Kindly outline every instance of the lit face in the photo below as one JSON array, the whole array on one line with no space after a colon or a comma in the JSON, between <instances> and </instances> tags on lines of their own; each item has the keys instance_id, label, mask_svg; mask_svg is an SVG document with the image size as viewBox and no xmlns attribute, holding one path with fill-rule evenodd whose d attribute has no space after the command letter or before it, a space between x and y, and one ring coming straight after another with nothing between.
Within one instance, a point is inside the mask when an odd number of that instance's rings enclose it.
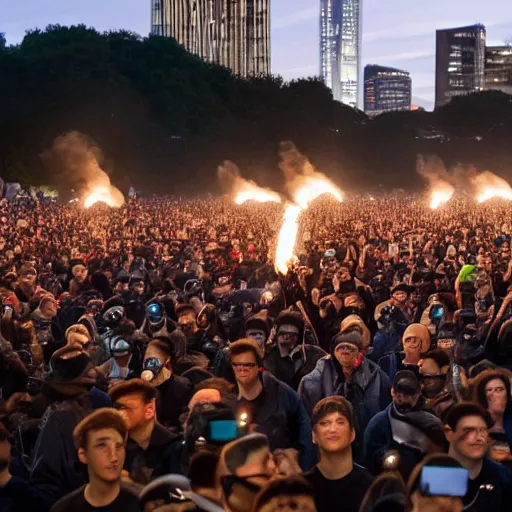
<instances>
[{"instance_id":1,"label":"lit face","mask_svg":"<svg viewBox=\"0 0 512 512\"><path fill-rule=\"evenodd\" d=\"M487 424L480 416L467 416L460 419L455 430L446 427L446 437L451 446L457 453L470 460L481 460L486 455L489 441Z\"/></svg>"},{"instance_id":2,"label":"lit face","mask_svg":"<svg viewBox=\"0 0 512 512\"><path fill-rule=\"evenodd\" d=\"M87 277L88 273L88 269L82 265L77 265L73 267L72 272L74 277L79 283L83 283Z\"/></svg>"},{"instance_id":3,"label":"lit face","mask_svg":"<svg viewBox=\"0 0 512 512\"><path fill-rule=\"evenodd\" d=\"M423 360L420 370L420 374L422 383L422 391L424 396L428 398L433 398L443 391L446 383L446 371L443 371L433 359L427 359L429 358Z\"/></svg>"},{"instance_id":4,"label":"lit face","mask_svg":"<svg viewBox=\"0 0 512 512\"><path fill-rule=\"evenodd\" d=\"M421 339L418 337L413 336L403 339L403 345L406 356L412 355L419 356L421 352L422 346Z\"/></svg>"},{"instance_id":5,"label":"lit face","mask_svg":"<svg viewBox=\"0 0 512 512\"><path fill-rule=\"evenodd\" d=\"M106 483L114 483L120 480L121 474L125 460L125 441L117 430L110 428L104 428L89 433L87 437L87 447L79 450L78 455L81 462L88 465L89 475L93 475L96 479Z\"/></svg>"},{"instance_id":6,"label":"lit face","mask_svg":"<svg viewBox=\"0 0 512 512\"><path fill-rule=\"evenodd\" d=\"M34 272L27 272L20 276L19 280L20 284L21 285L27 288L29 288L35 286L37 278L37 274L34 270Z\"/></svg>"},{"instance_id":7,"label":"lit face","mask_svg":"<svg viewBox=\"0 0 512 512\"><path fill-rule=\"evenodd\" d=\"M192 312L188 312L180 315L178 320L178 324L182 332L188 337L193 335L197 330L196 316Z\"/></svg>"},{"instance_id":8,"label":"lit face","mask_svg":"<svg viewBox=\"0 0 512 512\"><path fill-rule=\"evenodd\" d=\"M507 390L504 383L501 379L497 378L498 379L493 379L488 382L485 387L485 391L488 404L488 409L490 413L494 413L503 414L507 405Z\"/></svg>"},{"instance_id":9,"label":"lit face","mask_svg":"<svg viewBox=\"0 0 512 512\"><path fill-rule=\"evenodd\" d=\"M259 450L252 452L248 457L244 465L238 468L235 472L236 476L247 478L249 482L255 483L262 486L266 483L266 481L274 476L276 472L276 465L268 447L264 447ZM267 478L262 477L250 478L253 475L263 475Z\"/></svg>"},{"instance_id":10,"label":"lit face","mask_svg":"<svg viewBox=\"0 0 512 512\"><path fill-rule=\"evenodd\" d=\"M293 350L296 346L298 342L299 329L294 325L284 325L280 326L277 336L277 342L279 347L282 351L289 352Z\"/></svg>"},{"instance_id":11,"label":"lit face","mask_svg":"<svg viewBox=\"0 0 512 512\"><path fill-rule=\"evenodd\" d=\"M337 345L335 349L334 354L337 360L342 367L347 368L352 368L360 352L359 348L357 346L350 343L343 342Z\"/></svg>"},{"instance_id":12,"label":"lit face","mask_svg":"<svg viewBox=\"0 0 512 512\"><path fill-rule=\"evenodd\" d=\"M249 385L255 383L259 376L259 370L255 354L251 350L231 357L231 363L237 382L242 385Z\"/></svg>"},{"instance_id":13,"label":"lit face","mask_svg":"<svg viewBox=\"0 0 512 512\"><path fill-rule=\"evenodd\" d=\"M437 347L441 349L446 352L452 352L456 344L455 339L438 339L437 343Z\"/></svg>"},{"instance_id":14,"label":"lit face","mask_svg":"<svg viewBox=\"0 0 512 512\"><path fill-rule=\"evenodd\" d=\"M58 307L57 303L58 302L53 299L49 300L45 300L44 305L40 308L44 316L48 318L53 318L57 315Z\"/></svg>"},{"instance_id":15,"label":"lit face","mask_svg":"<svg viewBox=\"0 0 512 512\"><path fill-rule=\"evenodd\" d=\"M145 425L149 422L153 421L155 417L155 405L154 401L146 404L140 394L128 394L117 399L115 403L115 408L122 414L126 421L130 432Z\"/></svg>"},{"instance_id":16,"label":"lit face","mask_svg":"<svg viewBox=\"0 0 512 512\"><path fill-rule=\"evenodd\" d=\"M246 335L250 338L255 340L262 348L265 344L266 340L266 335L265 331L258 329L250 329L246 331Z\"/></svg>"},{"instance_id":17,"label":"lit face","mask_svg":"<svg viewBox=\"0 0 512 512\"><path fill-rule=\"evenodd\" d=\"M317 445L321 452L332 453L341 452L351 445L355 438L355 431L350 425L347 419L338 412L333 412L324 416L313 428L313 443Z\"/></svg>"},{"instance_id":18,"label":"lit face","mask_svg":"<svg viewBox=\"0 0 512 512\"><path fill-rule=\"evenodd\" d=\"M406 302L408 296L407 292L403 291L396 291L392 296L395 302L402 304Z\"/></svg>"}]
</instances>

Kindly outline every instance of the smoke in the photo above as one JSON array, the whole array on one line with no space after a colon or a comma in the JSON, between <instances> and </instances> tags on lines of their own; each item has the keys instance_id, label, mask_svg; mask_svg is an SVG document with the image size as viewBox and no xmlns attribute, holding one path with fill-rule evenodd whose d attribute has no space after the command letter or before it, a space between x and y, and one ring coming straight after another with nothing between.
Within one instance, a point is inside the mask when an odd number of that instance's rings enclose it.
<instances>
[{"instance_id":1,"label":"smoke","mask_svg":"<svg viewBox=\"0 0 512 512\"><path fill-rule=\"evenodd\" d=\"M467 174L467 178L471 186L475 192L477 201L481 203L495 197L512 200L512 187L502 178L489 171L478 172L475 170L470 170Z\"/></svg>"},{"instance_id":2,"label":"smoke","mask_svg":"<svg viewBox=\"0 0 512 512\"><path fill-rule=\"evenodd\" d=\"M428 183L430 199L430 208L436 209L443 204L449 201L452 197L455 191L455 187L452 183L452 178L446 169L442 160L436 155L430 156L425 159L422 155L419 155L417 161L417 171Z\"/></svg>"},{"instance_id":3,"label":"smoke","mask_svg":"<svg viewBox=\"0 0 512 512\"><path fill-rule=\"evenodd\" d=\"M71 131L55 139L51 149L44 152L41 156L43 162L52 174L56 185L64 194L68 194L70 189L75 189L82 196L89 194L99 187L110 194L117 205L121 205L125 202L121 192L111 184L109 176L102 168L104 157L103 153L93 140L86 135L77 131Z\"/></svg>"}]
</instances>

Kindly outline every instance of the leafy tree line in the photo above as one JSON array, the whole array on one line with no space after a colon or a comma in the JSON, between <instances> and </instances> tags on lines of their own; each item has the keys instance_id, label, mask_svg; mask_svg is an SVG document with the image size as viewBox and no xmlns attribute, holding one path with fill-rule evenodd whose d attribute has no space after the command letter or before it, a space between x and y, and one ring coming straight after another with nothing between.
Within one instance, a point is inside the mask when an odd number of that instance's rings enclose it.
<instances>
[{"instance_id":1,"label":"leafy tree line","mask_svg":"<svg viewBox=\"0 0 512 512\"><path fill-rule=\"evenodd\" d=\"M40 157L58 135L74 129L87 134L102 147L107 157L106 166L116 184L125 188L132 184L146 192L191 193L217 192L216 168L225 158L237 162L244 175L266 185L279 188L281 180L277 167L277 150L280 140L293 140L318 168L343 185L367 189L377 186L410 188L420 184L414 171L417 153L437 153L449 164L468 163L506 175L512 168L512 158L509 146L512 129L512 98L499 93L487 93L458 99L436 113L418 112L393 113L370 120L362 113L333 101L331 93L319 79L312 78L285 83L280 77L257 77L247 80L234 76L228 69L206 63L190 54L173 39L158 37L143 38L126 30L102 34L84 26L50 26L45 30L30 31L19 46L0 46L0 176L5 179L37 184L51 183L55 178Z\"/></svg>"}]
</instances>

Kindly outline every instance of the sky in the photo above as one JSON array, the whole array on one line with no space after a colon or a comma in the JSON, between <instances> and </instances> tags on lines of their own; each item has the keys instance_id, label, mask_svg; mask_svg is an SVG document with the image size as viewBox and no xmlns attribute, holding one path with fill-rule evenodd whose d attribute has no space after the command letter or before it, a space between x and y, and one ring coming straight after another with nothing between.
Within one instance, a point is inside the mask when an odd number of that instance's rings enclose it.
<instances>
[{"instance_id":1,"label":"sky","mask_svg":"<svg viewBox=\"0 0 512 512\"><path fill-rule=\"evenodd\" d=\"M377 64L401 68L411 72L413 84L413 102L430 109L434 100L435 58L435 29L462 26L479 22L487 26L487 44L501 44L505 41L512 41L512 10L509 0L363 0L363 64ZM43 28L50 24L67 25L81 23L94 27L101 31L112 29L127 29L146 36L150 29L150 0L0 0L0 32L5 32L8 43L15 44L21 41L26 30L38 27ZM288 79L317 75L319 71L319 12L320 0L271 0L272 56L272 72Z\"/></svg>"}]
</instances>

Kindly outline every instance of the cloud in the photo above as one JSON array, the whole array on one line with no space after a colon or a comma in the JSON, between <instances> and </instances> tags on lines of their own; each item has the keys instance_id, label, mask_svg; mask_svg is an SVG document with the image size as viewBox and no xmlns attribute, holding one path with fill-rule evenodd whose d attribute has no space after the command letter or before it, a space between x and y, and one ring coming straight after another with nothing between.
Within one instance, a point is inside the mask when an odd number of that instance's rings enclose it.
<instances>
[{"instance_id":1,"label":"cloud","mask_svg":"<svg viewBox=\"0 0 512 512\"><path fill-rule=\"evenodd\" d=\"M300 10L272 20L272 29L279 29L291 27L304 21L309 21L319 17L319 10L318 6Z\"/></svg>"}]
</instances>

